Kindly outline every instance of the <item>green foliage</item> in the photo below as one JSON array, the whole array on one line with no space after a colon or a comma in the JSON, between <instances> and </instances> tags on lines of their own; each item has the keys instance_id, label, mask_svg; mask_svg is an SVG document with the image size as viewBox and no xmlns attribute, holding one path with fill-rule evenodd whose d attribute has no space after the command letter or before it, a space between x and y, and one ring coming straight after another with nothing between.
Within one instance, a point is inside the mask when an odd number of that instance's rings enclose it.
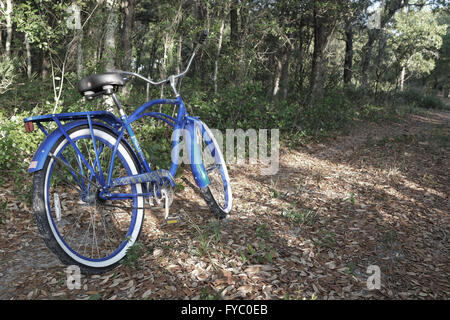
<instances>
[{"instance_id":1,"label":"green foliage","mask_svg":"<svg viewBox=\"0 0 450 320\"><path fill-rule=\"evenodd\" d=\"M93 294L89 296L89 300L101 300L101 295L97 293L98 294Z\"/></svg>"},{"instance_id":2,"label":"green foliage","mask_svg":"<svg viewBox=\"0 0 450 320\"><path fill-rule=\"evenodd\" d=\"M27 134L25 131L23 119L28 115L24 113L18 113L10 117L5 116L0 112L0 168L3 170L19 171L27 166L27 161L23 161L30 158L34 153L39 145L43 135L37 134Z\"/></svg>"},{"instance_id":3,"label":"green foliage","mask_svg":"<svg viewBox=\"0 0 450 320\"><path fill-rule=\"evenodd\" d=\"M314 224L317 220L318 219L318 215L316 211L308 209L303 210L299 211L294 208L291 208L283 210L282 215L289 221L303 225L307 225L310 226Z\"/></svg>"},{"instance_id":4,"label":"green foliage","mask_svg":"<svg viewBox=\"0 0 450 320\"><path fill-rule=\"evenodd\" d=\"M444 104L442 100L435 96L424 96L424 97L420 102L419 107L423 108L432 109L450 109L446 104Z\"/></svg>"},{"instance_id":5,"label":"green foliage","mask_svg":"<svg viewBox=\"0 0 450 320\"><path fill-rule=\"evenodd\" d=\"M381 235L381 239L385 245L390 246L396 243L398 239L398 234L396 230L392 228L389 229L385 228Z\"/></svg>"},{"instance_id":6,"label":"green foliage","mask_svg":"<svg viewBox=\"0 0 450 320\"><path fill-rule=\"evenodd\" d=\"M436 54L442 44L442 37L446 32L447 26L438 24L436 15L430 9L416 10L411 9L407 11L401 11L397 13L394 19L394 25L391 30L392 36L390 39L393 51L401 67L406 67L407 71L415 75L427 74L431 72L435 65L435 60Z\"/></svg>"},{"instance_id":7,"label":"green foliage","mask_svg":"<svg viewBox=\"0 0 450 320\"><path fill-rule=\"evenodd\" d=\"M354 262L352 261L348 263L347 264L347 269L343 271L345 272L343 273L350 274L354 274L355 270L356 270L356 266Z\"/></svg>"},{"instance_id":8,"label":"green foliage","mask_svg":"<svg viewBox=\"0 0 450 320\"><path fill-rule=\"evenodd\" d=\"M241 259L243 263L256 263L260 264L267 263L273 263L273 259L277 254L275 250L270 246L259 240L256 244L252 244L248 243L245 251L240 251Z\"/></svg>"},{"instance_id":9,"label":"green foliage","mask_svg":"<svg viewBox=\"0 0 450 320\"><path fill-rule=\"evenodd\" d=\"M335 248L337 244L335 237L335 234L326 230L320 230L319 238L318 239L314 239L314 243L320 248L336 249Z\"/></svg>"},{"instance_id":10,"label":"green foliage","mask_svg":"<svg viewBox=\"0 0 450 320\"><path fill-rule=\"evenodd\" d=\"M8 117L14 115L15 113L30 112L29 116L50 113L53 111L53 104L51 103L52 95L50 82L44 82L39 79L34 79L26 80L15 77L17 78L16 82L21 81L22 83L12 86L10 90L0 96L0 102L2 103L2 107L3 116Z\"/></svg>"},{"instance_id":11,"label":"green foliage","mask_svg":"<svg viewBox=\"0 0 450 320\"><path fill-rule=\"evenodd\" d=\"M216 245L221 242L220 227L220 221L214 221L209 224L209 226L201 227L196 223L192 219L189 214L185 214L190 227L194 229L197 235L195 243L196 245L194 251L194 253L202 257L207 256L211 259L210 253L217 252Z\"/></svg>"},{"instance_id":12,"label":"green foliage","mask_svg":"<svg viewBox=\"0 0 450 320\"><path fill-rule=\"evenodd\" d=\"M386 110L382 106L373 104L367 104L358 112L359 118L373 121L382 120L385 118Z\"/></svg>"},{"instance_id":13,"label":"green foliage","mask_svg":"<svg viewBox=\"0 0 450 320\"><path fill-rule=\"evenodd\" d=\"M6 58L0 59L0 94L3 94L9 90L13 84L15 79L17 76L16 69L16 65L15 67L16 62L14 59L8 58L4 57Z\"/></svg>"},{"instance_id":14,"label":"green foliage","mask_svg":"<svg viewBox=\"0 0 450 320\"><path fill-rule=\"evenodd\" d=\"M421 90L413 88L409 88L404 91L399 93L398 96L405 104L412 105L416 107L428 109L450 109L442 100L435 96L425 95Z\"/></svg>"},{"instance_id":15,"label":"green foliage","mask_svg":"<svg viewBox=\"0 0 450 320\"><path fill-rule=\"evenodd\" d=\"M149 118L144 118L143 120L136 123L136 135L143 150L145 155L154 168L169 168L171 163L171 155L172 145L171 141L172 129L165 125L163 125L161 121L156 120L152 120Z\"/></svg>"},{"instance_id":16,"label":"green foliage","mask_svg":"<svg viewBox=\"0 0 450 320\"><path fill-rule=\"evenodd\" d=\"M222 300L222 293L226 288L223 289L218 292L216 292L212 290L207 287L203 288L199 298L201 300Z\"/></svg>"},{"instance_id":17,"label":"green foliage","mask_svg":"<svg viewBox=\"0 0 450 320\"><path fill-rule=\"evenodd\" d=\"M330 132L342 131L349 128L356 116L356 105L352 104L348 97L344 93L338 92L329 92L323 99L315 104L314 107L310 106L303 108L300 112L299 127L309 135L326 135Z\"/></svg>"},{"instance_id":18,"label":"green foliage","mask_svg":"<svg viewBox=\"0 0 450 320\"><path fill-rule=\"evenodd\" d=\"M440 90L444 89L444 94L446 90L450 90L450 23L450 14L443 12L438 12L438 16L437 19L440 24L447 26L446 34L442 37L442 45L439 51L438 56L439 57L436 61L436 66L427 79L427 83L428 87L432 87L433 91Z\"/></svg>"},{"instance_id":19,"label":"green foliage","mask_svg":"<svg viewBox=\"0 0 450 320\"><path fill-rule=\"evenodd\" d=\"M139 242L135 242L132 246L130 246L127 250L126 256L121 261L122 266L127 266L136 268L140 267L140 259L143 254L144 254L145 250L145 249L144 245Z\"/></svg>"},{"instance_id":20,"label":"green foliage","mask_svg":"<svg viewBox=\"0 0 450 320\"><path fill-rule=\"evenodd\" d=\"M155 80L176 70L179 65L185 65L195 43L196 33L204 28L206 11L210 35L194 61L191 70L183 80L180 90L189 113L202 118L209 127L223 130L229 128L241 129L278 128L290 146L296 146L306 139L329 136L349 129L356 119L383 121L407 112L398 107L440 109L448 108L444 100L431 95L448 89L448 61L450 42L448 28L449 14L440 6L430 9L411 6L403 10L393 2L386 2L393 15L380 30L367 30L364 14L374 1L360 1L349 3L335 1L305 2L241 1L237 12L240 37L236 44L231 38L229 10L223 2L202 2L197 4L187 3L182 6L166 1L156 2L137 0L133 33L132 70ZM67 26L67 9L74 1L24 0L14 2L12 17L13 29L12 58L0 57L0 103L2 107L0 125L0 168L12 170L18 155L27 160L32 156L42 135L24 135L22 117L47 113L106 109L105 98L86 103L77 90L77 64L80 57L84 75L103 71L105 67L105 30L97 26L108 26L109 10L104 1L75 1L82 8L83 40L78 44L77 33ZM144 118L135 128L145 154L154 166L167 168L170 164L170 130L161 124ZM311 99L315 33L314 24L297 25L297 21L329 21L332 16L335 32L330 34L323 62L325 92L323 98ZM119 94L128 115L144 102L147 92L146 84L137 80L127 84L127 94ZM344 27L348 22L353 28L353 83L342 84L343 63L345 54ZM373 40L369 53L368 83L358 83L367 40ZM24 40L25 34L31 46L33 76L27 79ZM124 28L116 27L116 67L120 68L124 50L120 40ZM396 93L402 67L406 68L406 90ZM417 78L417 86L433 86L426 94L407 85ZM158 98L162 92L159 87L149 86L149 98ZM122 9L117 16L120 26L126 17ZM64 68L64 84L61 97L56 93L62 81ZM284 93L274 96L275 82ZM171 90L165 86L164 97L171 97ZM279 197L278 191L273 187L272 197ZM220 54L218 50L220 36L222 41ZM172 109L162 109L171 115ZM211 81L217 74L217 83ZM221 29L223 19L226 28Z\"/></svg>"},{"instance_id":21,"label":"green foliage","mask_svg":"<svg viewBox=\"0 0 450 320\"><path fill-rule=\"evenodd\" d=\"M198 115L214 128L220 129L233 128L241 128L245 130L249 128L266 128L266 124L270 123L276 116L274 113L275 105L271 105L271 101L265 100L265 93L261 83L255 82L248 82L240 86L229 86L221 90L218 96L211 99L211 95L206 92L201 93L197 92L186 98L194 113Z\"/></svg>"},{"instance_id":22,"label":"green foliage","mask_svg":"<svg viewBox=\"0 0 450 320\"><path fill-rule=\"evenodd\" d=\"M261 238L269 238L271 236L271 232L268 230L267 225L266 223L263 224L258 226L256 230L256 235Z\"/></svg>"},{"instance_id":23,"label":"green foliage","mask_svg":"<svg viewBox=\"0 0 450 320\"><path fill-rule=\"evenodd\" d=\"M354 205L355 205L355 201L356 203L355 199L355 195L353 192L350 194L350 198L349 199L351 204Z\"/></svg>"}]
</instances>

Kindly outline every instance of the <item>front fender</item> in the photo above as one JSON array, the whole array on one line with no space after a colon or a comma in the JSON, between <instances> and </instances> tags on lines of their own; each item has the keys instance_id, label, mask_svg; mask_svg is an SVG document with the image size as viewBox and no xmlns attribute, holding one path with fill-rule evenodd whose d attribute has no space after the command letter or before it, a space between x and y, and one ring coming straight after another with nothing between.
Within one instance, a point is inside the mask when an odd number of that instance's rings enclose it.
<instances>
[{"instance_id":1,"label":"front fender","mask_svg":"<svg viewBox=\"0 0 450 320\"><path fill-rule=\"evenodd\" d=\"M201 122L198 120L193 118L188 121L185 127L185 137L186 149L188 152L188 156L190 163L193 176L198 187L203 188L209 185L210 183L207 173L203 164L201 153L201 146L198 145L195 127L197 123L197 125L201 126Z\"/></svg>"},{"instance_id":2,"label":"front fender","mask_svg":"<svg viewBox=\"0 0 450 320\"><path fill-rule=\"evenodd\" d=\"M46 138L41 144L35 154L29 166L28 171L30 173L38 171L42 169L49 154L49 153L54 145L60 137L64 135L60 128L56 128L53 132L49 134ZM62 126L63 130L67 132L73 128L84 125L88 124L88 120L81 120L77 121L74 121L67 123ZM106 128L114 132L118 135L117 131L111 127L104 124L104 123L92 121L92 124Z\"/></svg>"}]
</instances>

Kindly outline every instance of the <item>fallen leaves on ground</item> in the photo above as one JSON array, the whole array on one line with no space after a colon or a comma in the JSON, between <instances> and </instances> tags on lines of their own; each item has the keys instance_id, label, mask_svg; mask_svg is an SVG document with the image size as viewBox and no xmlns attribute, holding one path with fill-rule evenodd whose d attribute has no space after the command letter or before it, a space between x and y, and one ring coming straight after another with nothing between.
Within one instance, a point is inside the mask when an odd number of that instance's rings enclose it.
<instances>
[{"instance_id":1,"label":"fallen leaves on ground","mask_svg":"<svg viewBox=\"0 0 450 320\"><path fill-rule=\"evenodd\" d=\"M280 158L280 168L275 176L260 175L261 165L230 165L234 203L233 213L227 220L215 221L197 191L184 180L178 181L186 187L177 194L171 210L175 212L183 211L190 218L181 225L160 227L157 222L162 220L162 210L146 211L146 222L139 241L144 247L137 267L122 266L102 275L81 275L81 289L68 290L65 269L44 245L37 230L30 207L18 198L12 182L4 181L0 189L1 220L0 227L0 298L5 299L257 299L412 299L446 299L450 298L449 269L449 195L450 113L430 112L425 116L412 116L401 122L378 124L362 124L350 134L316 144L310 144L297 150L282 148ZM369 290L367 270L373 264L381 269L381 289Z\"/></svg>"}]
</instances>

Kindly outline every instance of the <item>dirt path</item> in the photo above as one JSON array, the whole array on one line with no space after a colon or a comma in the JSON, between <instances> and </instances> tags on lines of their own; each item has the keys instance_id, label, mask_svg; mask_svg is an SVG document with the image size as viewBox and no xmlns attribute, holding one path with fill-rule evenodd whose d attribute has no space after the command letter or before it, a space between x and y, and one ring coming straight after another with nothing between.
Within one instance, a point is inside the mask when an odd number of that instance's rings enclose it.
<instances>
[{"instance_id":1,"label":"dirt path","mask_svg":"<svg viewBox=\"0 0 450 320\"><path fill-rule=\"evenodd\" d=\"M315 297L322 299L444 299L450 298L449 249L450 178L448 165L450 152L450 112L433 111L423 115L412 115L400 122L379 124L362 124L349 135L304 147L296 151L282 149L279 173L273 176L262 176L258 165L232 166L230 172L234 198L234 215L219 224L212 219L204 203L184 179L184 190L176 195L173 211L184 210L191 220L179 227L159 228L152 223L159 218L147 214L145 230L140 239L143 248L138 267L123 266L100 276L82 276L82 289L70 291L66 285L65 269L46 248L39 237L30 208L18 201L7 183L0 190L0 204L5 203L0 228L0 299L214 299L298 299ZM371 290L367 285L368 268L380 268L380 289Z\"/></svg>"}]
</instances>

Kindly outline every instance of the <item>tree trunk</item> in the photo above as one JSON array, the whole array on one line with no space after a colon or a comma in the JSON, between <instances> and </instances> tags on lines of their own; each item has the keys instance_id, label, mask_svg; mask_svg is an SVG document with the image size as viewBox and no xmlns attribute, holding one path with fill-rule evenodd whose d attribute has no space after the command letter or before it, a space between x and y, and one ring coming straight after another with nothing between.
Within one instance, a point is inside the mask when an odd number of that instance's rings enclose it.
<instances>
[{"instance_id":1,"label":"tree trunk","mask_svg":"<svg viewBox=\"0 0 450 320\"><path fill-rule=\"evenodd\" d=\"M140 40L137 41L139 41L136 47L136 63L135 65L134 72L139 72L139 68L141 67L142 60L141 62L142 54L142 49L144 41ZM143 38L142 36L141 38Z\"/></svg>"},{"instance_id":2,"label":"tree trunk","mask_svg":"<svg viewBox=\"0 0 450 320\"><path fill-rule=\"evenodd\" d=\"M248 39L248 13L249 15L248 1L244 0L241 0L241 6L239 11L241 26L240 24L240 29L239 36L240 38L238 42L239 68L238 79L246 81L245 80L247 73L246 61L245 56L246 51L245 49L245 45Z\"/></svg>"},{"instance_id":3,"label":"tree trunk","mask_svg":"<svg viewBox=\"0 0 450 320\"><path fill-rule=\"evenodd\" d=\"M366 43L363 47L362 49L361 72L361 83L363 86L367 86L368 82L368 77L370 62L371 62L372 48L375 41L378 36L379 30L375 29L369 29L368 32L368 39Z\"/></svg>"},{"instance_id":4,"label":"tree trunk","mask_svg":"<svg viewBox=\"0 0 450 320\"><path fill-rule=\"evenodd\" d=\"M276 100L276 98L278 95L280 82L282 65L281 60L277 57L275 57L275 72L273 90L273 96Z\"/></svg>"},{"instance_id":5,"label":"tree trunk","mask_svg":"<svg viewBox=\"0 0 450 320\"><path fill-rule=\"evenodd\" d=\"M281 58L275 57L276 63L275 75L274 80L274 84L273 95L277 101L281 99L286 99L288 90L289 82L290 55L290 50L284 46L281 50Z\"/></svg>"},{"instance_id":6,"label":"tree trunk","mask_svg":"<svg viewBox=\"0 0 450 320\"><path fill-rule=\"evenodd\" d=\"M83 32L81 24L81 10L79 6L74 3L71 8L71 14L73 14L73 24L70 29L74 29L75 34L76 54L76 73L79 80L82 77L83 67ZM67 50L71 50L70 48Z\"/></svg>"},{"instance_id":7,"label":"tree trunk","mask_svg":"<svg viewBox=\"0 0 450 320\"><path fill-rule=\"evenodd\" d=\"M312 60L312 65L310 81L310 87L311 101L313 104L318 100L322 99L324 91L325 78L326 74L325 47L326 48L328 33L325 25L331 23L330 21L325 21L323 14L317 11L315 6L314 11L314 48Z\"/></svg>"},{"instance_id":8,"label":"tree trunk","mask_svg":"<svg viewBox=\"0 0 450 320\"><path fill-rule=\"evenodd\" d=\"M122 46L123 54L122 69L128 71L129 71L131 67L132 51L132 32L134 24L135 8L135 0L127 0L124 4L124 25L122 35Z\"/></svg>"},{"instance_id":9,"label":"tree trunk","mask_svg":"<svg viewBox=\"0 0 450 320\"><path fill-rule=\"evenodd\" d=\"M182 17L182 13L183 1L180 2L177 13L173 19L171 24L169 28L165 30L164 43L164 51L163 56L162 67L160 70L160 79L164 79L168 76L167 72L168 68L172 65L173 61L173 55L174 37L175 31ZM161 100L164 96L164 92L165 86L160 86L160 94ZM162 105L160 105L160 113L161 111Z\"/></svg>"},{"instance_id":10,"label":"tree trunk","mask_svg":"<svg viewBox=\"0 0 450 320\"><path fill-rule=\"evenodd\" d=\"M248 1L242 0L241 1L241 7L239 12L241 23L241 32L240 30L241 37L240 42L240 46L243 47L247 39L248 31L248 20L249 12Z\"/></svg>"},{"instance_id":11,"label":"tree trunk","mask_svg":"<svg viewBox=\"0 0 450 320\"><path fill-rule=\"evenodd\" d=\"M153 68L155 60L156 51L158 46L159 46L159 39L157 38L156 37L153 41L148 64L148 74L147 78L155 80L153 78ZM151 84L147 83L146 88L146 98L148 102L150 99L150 85Z\"/></svg>"},{"instance_id":12,"label":"tree trunk","mask_svg":"<svg viewBox=\"0 0 450 320\"><path fill-rule=\"evenodd\" d=\"M281 72L280 86L281 90L281 97L284 101L287 97L289 86L289 71L290 67L291 57L290 51L286 51L283 58L283 62Z\"/></svg>"},{"instance_id":13,"label":"tree trunk","mask_svg":"<svg viewBox=\"0 0 450 320\"><path fill-rule=\"evenodd\" d=\"M183 69L182 51L183 39L181 34L179 37L178 43L177 54L177 73L180 73Z\"/></svg>"},{"instance_id":14,"label":"tree trunk","mask_svg":"<svg viewBox=\"0 0 450 320\"><path fill-rule=\"evenodd\" d=\"M339 1L335 0L330 0L324 3L318 1L314 1L313 14L314 46L311 75L310 80L310 103L313 106L323 98L327 72L327 67L326 50L332 35L338 22L339 8Z\"/></svg>"},{"instance_id":15,"label":"tree trunk","mask_svg":"<svg viewBox=\"0 0 450 320\"><path fill-rule=\"evenodd\" d=\"M11 52L12 32L13 32L12 27L12 21L11 17L13 8L13 5L12 0L6 0L5 21L6 19L6 36L5 49L6 55L7 57L11 57Z\"/></svg>"},{"instance_id":16,"label":"tree trunk","mask_svg":"<svg viewBox=\"0 0 450 320\"><path fill-rule=\"evenodd\" d=\"M219 62L222 45L224 28L225 26L225 14L223 10L222 9L221 26L220 24L219 34L218 45L216 55L214 73L213 77L214 85L214 92L217 96L218 87L217 85L218 73L218 62Z\"/></svg>"},{"instance_id":17,"label":"tree trunk","mask_svg":"<svg viewBox=\"0 0 450 320\"><path fill-rule=\"evenodd\" d=\"M400 91L402 92L404 90L404 86L405 76L406 70L405 66L403 66L400 74Z\"/></svg>"},{"instance_id":18,"label":"tree trunk","mask_svg":"<svg viewBox=\"0 0 450 320\"><path fill-rule=\"evenodd\" d=\"M104 52L107 62L106 66L106 70L115 70L115 34L117 26L117 22L116 1L114 0L107 0L106 5L109 11L109 14L106 26L106 30L104 46Z\"/></svg>"},{"instance_id":19,"label":"tree trunk","mask_svg":"<svg viewBox=\"0 0 450 320\"><path fill-rule=\"evenodd\" d=\"M172 62L173 37L170 35L168 31L167 31L164 38L164 42L163 47L164 47L163 56L162 62L160 70L160 79L163 79L167 77L167 71L170 66ZM164 96L164 87L166 86L160 86L160 98L162 99ZM161 111L161 104L160 106L160 113Z\"/></svg>"},{"instance_id":20,"label":"tree trunk","mask_svg":"<svg viewBox=\"0 0 450 320\"><path fill-rule=\"evenodd\" d=\"M298 54L297 59L299 63L298 77L297 81L297 85L298 89L302 90L304 86L304 69L305 64L304 59L304 54L305 48L309 47L308 42L305 35L305 28L306 24L305 19L302 18L299 24L298 33L299 37L298 46Z\"/></svg>"},{"instance_id":21,"label":"tree trunk","mask_svg":"<svg viewBox=\"0 0 450 320\"><path fill-rule=\"evenodd\" d=\"M79 30L77 30L77 75L78 79L81 79L82 78L83 70L83 30L81 29Z\"/></svg>"},{"instance_id":22,"label":"tree trunk","mask_svg":"<svg viewBox=\"0 0 450 320\"><path fill-rule=\"evenodd\" d=\"M237 7L238 5L238 1L236 0L231 4L230 13L230 37L231 43L233 47L237 47L238 45L238 11Z\"/></svg>"},{"instance_id":23,"label":"tree trunk","mask_svg":"<svg viewBox=\"0 0 450 320\"><path fill-rule=\"evenodd\" d=\"M42 80L46 80L48 76L49 71L48 67L49 67L48 59L47 58L46 52L42 52L42 57L41 72L41 76Z\"/></svg>"},{"instance_id":24,"label":"tree trunk","mask_svg":"<svg viewBox=\"0 0 450 320\"><path fill-rule=\"evenodd\" d=\"M449 96L450 87L447 85L444 86L442 92L443 90L443 96L444 98L448 98Z\"/></svg>"},{"instance_id":25,"label":"tree trunk","mask_svg":"<svg viewBox=\"0 0 450 320\"><path fill-rule=\"evenodd\" d=\"M351 83L352 77L352 73L353 51L353 30L351 24L351 22L347 22L345 29L345 38L346 36L345 45L345 53L344 70L343 79L344 85L347 85Z\"/></svg>"},{"instance_id":26,"label":"tree trunk","mask_svg":"<svg viewBox=\"0 0 450 320\"><path fill-rule=\"evenodd\" d=\"M26 49L27 65L27 78L30 79L31 79L32 74L32 70L31 51L30 44L29 42L27 33L25 33L25 41L24 39Z\"/></svg>"},{"instance_id":27,"label":"tree trunk","mask_svg":"<svg viewBox=\"0 0 450 320\"><path fill-rule=\"evenodd\" d=\"M383 0L381 6L382 10L380 14L380 23L379 28L373 29L368 29L368 39L362 50L361 73L361 83L364 87L368 85L369 73L369 67L371 63L372 55L372 48L375 42L378 38L385 25L387 24L398 10L408 5L408 0L393 0L389 1Z\"/></svg>"}]
</instances>

